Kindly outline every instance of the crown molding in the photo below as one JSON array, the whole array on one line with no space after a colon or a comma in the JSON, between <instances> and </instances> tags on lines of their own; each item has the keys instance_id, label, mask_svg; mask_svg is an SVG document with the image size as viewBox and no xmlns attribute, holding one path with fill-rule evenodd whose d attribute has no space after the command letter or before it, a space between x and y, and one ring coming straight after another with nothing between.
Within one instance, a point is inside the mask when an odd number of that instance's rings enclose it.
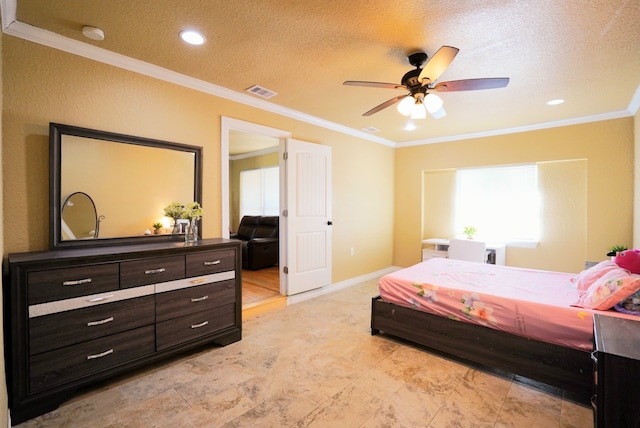
<instances>
[{"instance_id":1,"label":"crown molding","mask_svg":"<svg viewBox=\"0 0 640 428\"><path fill-rule=\"evenodd\" d=\"M598 115L588 116L558 121L540 123L523 126L475 133L463 134L447 137L418 140L400 143L395 146L399 148L404 147L431 144L448 142L487 137L501 135L512 134L531 131L582 124L587 123L615 119L632 116L629 110L621 110L623 111L614 112Z\"/></svg>"}]
</instances>

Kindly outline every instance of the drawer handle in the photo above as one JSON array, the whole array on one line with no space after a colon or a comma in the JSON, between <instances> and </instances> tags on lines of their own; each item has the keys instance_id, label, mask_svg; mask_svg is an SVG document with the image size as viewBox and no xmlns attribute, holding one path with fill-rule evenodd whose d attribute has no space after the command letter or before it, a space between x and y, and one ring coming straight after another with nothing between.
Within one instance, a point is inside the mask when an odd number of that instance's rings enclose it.
<instances>
[{"instance_id":1,"label":"drawer handle","mask_svg":"<svg viewBox=\"0 0 640 428\"><path fill-rule=\"evenodd\" d=\"M164 268L160 268L156 269L146 270L144 273L147 275L161 273L165 272L167 270Z\"/></svg>"},{"instance_id":2,"label":"drawer handle","mask_svg":"<svg viewBox=\"0 0 640 428\"><path fill-rule=\"evenodd\" d=\"M193 302L198 302L203 301L208 299L208 295L203 296L198 298L191 298L190 301Z\"/></svg>"},{"instance_id":3,"label":"drawer handle","mask_svg":"<svg viewBox=\"0 0 640 428\"><path fill-rule=\"evenodd\" d=\"M202 264L205 266L209 266L216 265L221 263L221 260L218 260L214 261L206 261Z\"/></svg>"},{"instance_id":4,"label":"drawer handle","mask_svg":"<svg viewBox=\"0 0 640 428\"><path fill-rule=\"evenodd\" d=\"M71 280L65 281L61 284L64 286L72 286L85 284L93 282L91 278L84 278L86 279L75 280Z\"/></svg>"},{"instance_id":5,"label":"drawer handle","mask_svg":"<svg viewBox=\"0 0 640 428\"><path fill-rule=\"evenodd\" d=\"M102 358L103 357L113 353L114 351L114 349L113 348L99 354L89 355L87 356L87 360Z\"/></svg>"},{"instance_id":6,"label":"drawer handle","mask_svg":"<svg viewBox=\"0 0 640 428\"><path fill-rule=\"evenodd\" d=\"M106 300L113 297L113 295L106 295L108 296L103 296L94 298L92 299L88 299L89 302L97 302L101 301Z\"/></svg>"},{"instance_id":7,"label":"drawer handle","mask_svg":"<svg viewBox=\"0 0 640 428\"><path fill-rule=\"evenodd\" d=\"M113 321L114 320L113 316L102 320L87 322L87 326L95 326L105 324Z\"/></svg>"},{"instance_id":8,"label":"drawer handle","mask_svg":"<svg viewBox=\"0 0 640 428\"><path fill-rule=\"evenodd\" d=\"M594 361L597 365L598 360L597 355L597 351L592 351L594 352L591 352L590 356L592 361Z\"/></svg>"},{"instance_id":9,"label":"drawer handle","mask_svg":"<svg viewBox=\"0 0 640 428\"><path fill-rule=\"evenodd\" d=\"M207 325L208 325L208 321L205 321L199 324L197 324L191 325L192 330L193 329L203 327Z\"/></svg>"}]
</instances>

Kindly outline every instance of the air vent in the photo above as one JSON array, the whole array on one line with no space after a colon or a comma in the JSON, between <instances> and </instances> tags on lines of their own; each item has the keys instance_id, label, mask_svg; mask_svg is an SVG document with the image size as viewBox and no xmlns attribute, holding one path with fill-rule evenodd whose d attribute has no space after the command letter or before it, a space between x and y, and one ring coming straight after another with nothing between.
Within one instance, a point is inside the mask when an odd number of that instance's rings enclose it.
<instances>
[{"instance_id":1,"label":"air vent","mask_svg":"<svg viewBox=\"0 0 640 428\"><path fill-rule=\"evenodd\" d=\"M380 132L380 130L372 126L362 128L362 130L366 132L373 133Z\"/></svg>"},{"instance_id":2,"label":"air vent","mask_svg":"<svg viewBox=\"0 0 640 428\"><path fill-rule=\"evenodd\" d=\"M268 99L276 95L277 95L277 93L273 91L267 89L258 85L255 85L247 89L247 91L253 94L263 98Z\"/></svg>"}]
</instances>

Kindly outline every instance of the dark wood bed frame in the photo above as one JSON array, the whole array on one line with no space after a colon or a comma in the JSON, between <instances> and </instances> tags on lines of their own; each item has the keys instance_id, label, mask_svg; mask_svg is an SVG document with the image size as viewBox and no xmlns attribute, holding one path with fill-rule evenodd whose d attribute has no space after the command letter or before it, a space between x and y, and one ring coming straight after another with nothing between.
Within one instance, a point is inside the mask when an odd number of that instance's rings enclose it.
<instances>
[{"instance_id":1,"label":"dark wood bed frame","mask_svg":"<svg viewBox=\"0 0 640 428\"><path fill-rule=\"evenodd\" d=\"M576 394L575 400L587 403L593 392L593 363L589 352L547 343L519 336L482 326L458 321L390 303L383 301L379 296L372 299L371 327L371 335L383 334L398 338L472 362L518 375L548 384Z\"/></svg>"}]
</instances>

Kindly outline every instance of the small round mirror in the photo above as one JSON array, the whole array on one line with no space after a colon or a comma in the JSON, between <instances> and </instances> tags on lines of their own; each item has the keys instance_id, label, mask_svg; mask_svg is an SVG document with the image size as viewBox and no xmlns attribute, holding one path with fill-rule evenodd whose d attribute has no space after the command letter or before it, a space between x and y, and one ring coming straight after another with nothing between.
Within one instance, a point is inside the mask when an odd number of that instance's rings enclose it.
<instances>
[{"instance_id":1,"label":"small round mirror","mask_svg":"<svg viewBox=\"0 0 640 428\"><path fill-rule=\"evenodd\" d=\"M98 222L96 208L94 203L90 196L82 192L75 192L66 198L62 206L61 223L61 228L62 240L72 240L93 239L98 237Z\"/></svg>"}]
</instances>

